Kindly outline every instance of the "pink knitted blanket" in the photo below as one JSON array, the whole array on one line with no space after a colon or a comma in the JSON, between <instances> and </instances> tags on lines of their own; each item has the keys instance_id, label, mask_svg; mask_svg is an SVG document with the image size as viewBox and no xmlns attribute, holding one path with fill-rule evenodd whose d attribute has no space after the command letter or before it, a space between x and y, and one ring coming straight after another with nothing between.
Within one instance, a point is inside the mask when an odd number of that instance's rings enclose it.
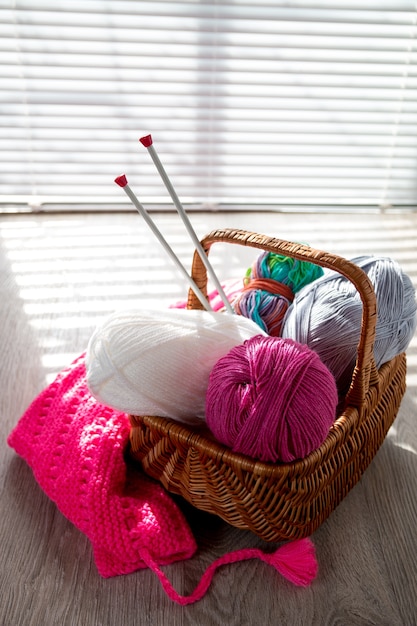
<instances>
[{"instance_id":1,"label":"pink knitted blanket","mask_svg":"<svg viewBox=\"0 0 417 626\"><path fill-rule=\"evenodd\" d=\"M196 549L195 540L183 515L173 500L159 484L125 463L124 456L129 440L129 423L127 415L102 405L91 396L86 385L84 358L83 354L34 400L8 438L8 443L30 466L39 485L56 504L61 512L91 540L97 567L103 577L130 573L146 566L140 554L145 549L158 564L166 564L191 557Z\"/></svg>"}]
</instances>

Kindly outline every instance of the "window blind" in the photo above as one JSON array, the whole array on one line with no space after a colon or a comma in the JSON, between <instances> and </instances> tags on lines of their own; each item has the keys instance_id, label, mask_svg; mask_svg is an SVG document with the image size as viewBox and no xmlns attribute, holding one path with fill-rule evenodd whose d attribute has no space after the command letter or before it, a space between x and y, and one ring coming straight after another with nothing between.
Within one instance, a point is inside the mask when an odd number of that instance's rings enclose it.
<instances>
[{"instance_id":1,"label":"window blind","mask_svg":"<svg viewBox=\"0 0 417 626\"><path fill-rule=\"evenodd\" d=\"M123 205L127 200L112 180L124 172L137 195L148 207L172 204L147 152L138 141L140 135L152 133L154 144L181 201L196 208L264 207L416 207L417 123L417 98L416 45L417 13L415 0L263 0L258 3L245 0L171 0L143 2L132 0L0 0L0 200L3 206L47 207L56 204Z\"/></svg>"}]
</instances>

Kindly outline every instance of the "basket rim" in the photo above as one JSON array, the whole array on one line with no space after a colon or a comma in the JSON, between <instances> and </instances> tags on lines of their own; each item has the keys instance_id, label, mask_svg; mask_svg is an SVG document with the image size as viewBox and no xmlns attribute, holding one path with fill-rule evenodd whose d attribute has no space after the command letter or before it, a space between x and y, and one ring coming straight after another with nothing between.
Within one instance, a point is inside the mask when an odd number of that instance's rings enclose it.
<instances>
[{"instance_id":1,"label":"basket rim","mask_svg":"<svg viewBox=\"0 0 417 626\"><path fill-rule=\"evenodd\" d=\"M242 470L267 478L286 474L289 478L307 473L313 468L327 461L345 441L351 430L357 428L360 416L358 408L351 405L346 405L337 416L328 433L323 443L305 457L288 462L264 462L238 452L234 452L228 447L215 439L204 426L184 424L170 418L155 416L130 414L129 418L132 426L146 425L154 432L158 432L162 438L166 437L174 440L185 448L194 447L211 459L215 458L237 470ZM405 358L405 353L401 353L383 365L379 371L381 380L388 377L390 369Z\"/></svg>"}]
</instances>

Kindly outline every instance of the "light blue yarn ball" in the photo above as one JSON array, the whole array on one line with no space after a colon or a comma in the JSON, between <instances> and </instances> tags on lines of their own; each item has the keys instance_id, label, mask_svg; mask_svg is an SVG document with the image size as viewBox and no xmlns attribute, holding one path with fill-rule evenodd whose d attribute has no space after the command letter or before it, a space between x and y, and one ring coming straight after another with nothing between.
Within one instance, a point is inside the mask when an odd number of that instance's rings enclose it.
<instances>
[{"instance_id":1,"label":"light blue yarn ball","mask_svg":"<svg viewBox=\"0 0 417 626\"><path fill-rule=\"evenodd\" d=\"M304 343L317 352L334 376L336 380L340 394L345 394L350 384L356 359L362 318L362 304L359 294L353 284L348 279L333 271L327 271L323 277L308 285L298 292L283 321L282 336ZM373 285L376 297L378 316L374 349L375 363L379 367L407 349L415 332L417 324L417 306L415 289L409 276L404 273L397 262L387 257L373 256L360 256L351 260L368 275Z\"/></svg>"}]
</instances>

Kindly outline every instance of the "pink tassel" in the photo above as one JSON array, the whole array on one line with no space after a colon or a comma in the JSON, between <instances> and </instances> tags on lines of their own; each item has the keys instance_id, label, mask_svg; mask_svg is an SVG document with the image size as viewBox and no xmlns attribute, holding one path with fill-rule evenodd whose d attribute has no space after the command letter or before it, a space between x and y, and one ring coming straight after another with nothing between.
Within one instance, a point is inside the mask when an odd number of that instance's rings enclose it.
<instances>
[{"instance_id":1,"label":"pink tassel","mask_svg":"<svg viewBox=\"0 0 417 626\"><path fill-rule=\"evenodd\" d=\"M314 545L309 538L296 541L284 545L275 552L269 555L264 555L264 561L274 566L280 574L296 585L305 587L309 586L316 577L318 572L318 564L316 558Z\"/></svg>"},{"instance_id":2,"label":"pink tassel","mask_svg":"<svg viewBox=\"0 0 417 626\"><path fill-rule=\"evenodd\" d=\"M220 566L250 559L257 558L271 565L282 575L297 586L309 586L316 577L318 570L314 546L309 538L292 542L280 547L273 554L267 554L258 549L244 549L232 552L214 561L204 573L199 583L191 595L187 596L182 596L173 588L171 583L147 550L141 549L140 555L146 565L156 573L167 595L174 601L183 606L194 603L199 600L206 594L216 570Z\"/></svg>"}]
</instances>

